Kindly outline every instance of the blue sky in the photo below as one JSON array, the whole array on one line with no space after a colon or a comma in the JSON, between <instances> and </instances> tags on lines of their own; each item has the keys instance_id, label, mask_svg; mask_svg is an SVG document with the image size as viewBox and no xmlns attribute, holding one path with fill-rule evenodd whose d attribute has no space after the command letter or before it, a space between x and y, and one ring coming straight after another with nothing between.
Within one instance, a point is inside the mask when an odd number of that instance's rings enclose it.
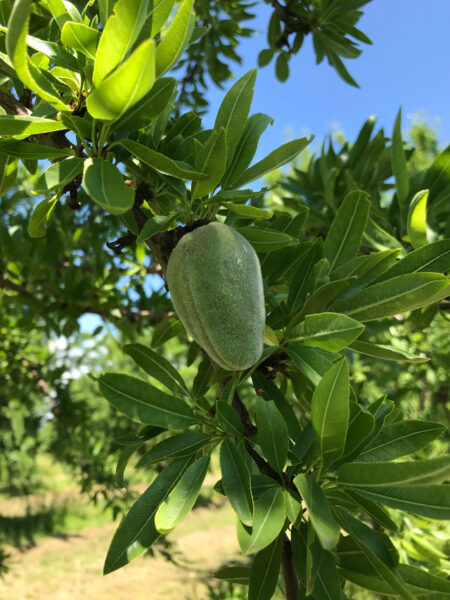
<instances>
[{"instance_id":1,"label":"blue sky","mask_svg":"<svg viewBox=\"0 0 450 600\"><path fill-rule=\"evenodd\" d=\"M360 89L350 86L341 80L326 61L316 66L310 36L307 36L299 54L291 59L289 80L282 84L275 79L273 63L259 70L251 112L263 112L274 118L274 126L268 128L262 138L256 159L260 158L291 137L298 137L312 133L319 142L333 126L342 129L351 141L369 115L378 115L378 123L390 135L398 108L402 106L403 117L402 126L404 131L409 128L413 115L420 113L432 123L437 119L440 123L439 136L442 145L448 143L450 136L450 36L449 32L450 14L450 0L373 0L365 8L358 26L373 42L372 46L362 44L363 52L357 59L344 61L350 72L359 85ZM262 31L251 39L243 41L239 49L243 62L242 66L233 66L236 79L257 64L258 52L266 46L266 30L271 11L269 6L259 1L254 10L258 17L248 25ZM224 92L212 87L208 95L211 103L211 117L205 117L205 125L211 125Z\"/></svg>"}]
</instances>

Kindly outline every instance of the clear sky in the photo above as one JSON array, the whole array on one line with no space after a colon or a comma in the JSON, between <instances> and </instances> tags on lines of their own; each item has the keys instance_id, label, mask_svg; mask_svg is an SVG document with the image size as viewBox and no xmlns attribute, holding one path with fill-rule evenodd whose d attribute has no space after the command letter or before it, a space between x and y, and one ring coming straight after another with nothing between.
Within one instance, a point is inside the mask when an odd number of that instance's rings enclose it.
<instances>
[{"instance_id":1,"label":"clear sky","mask_svg":"<svg viewBox=\"0 0 450 600\"><path fill-rule=\"evenodd\" d=\"M260 158L291 137L314 133L316 141L321 141L331 127L340 127L351 141L369 115L378 115L378 122L390 136L398 108L402 106L403 117L402 128L407 131L414 114L420 113L433 124L437 118L440 123L439 134L441 145L448 144L450 136L450 0L374 0L363 8L364 14L357 26L374 42L372 46L361 44L363 51L358 59L345 60L346 66L361 88L355 88L343 82L325 60L316 66L310 35L306 37L301 52L290 60L290 78L283 84L275 79L273 63L259 70L251 112L264 112L275 119L274 125L267 129L261 140L256 158ZM243 64L232 68L237 78L256 65L259 51L266 46L267 23L271 13L270 7L259 1L253 10L257 15L256 19L247 23L262 32L251 39L244 40L238 51L243 57ZM205 125L210 126L224 93L214 87L209 92L212 117L205 117Z\"/></svg>"}]
</instances>

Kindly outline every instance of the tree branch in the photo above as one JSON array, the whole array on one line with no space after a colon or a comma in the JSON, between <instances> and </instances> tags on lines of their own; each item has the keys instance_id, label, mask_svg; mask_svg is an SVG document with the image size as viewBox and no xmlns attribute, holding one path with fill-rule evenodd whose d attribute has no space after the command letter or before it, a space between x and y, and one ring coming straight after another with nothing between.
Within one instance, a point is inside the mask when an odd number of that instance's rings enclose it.
<instances>
[{"instance_id":1,"label":"tree branch","mask_svg":"<svg viewBox=\"0 0 450 600\"><path fill-rule=\"evenodd\" d=\"M295 568L294 557L293 557L291 541L285 533L284 535L282 557L282 567L285 585L286 600L298 600L299 590L299 584L297 574Z\"/></svg>"}]
</instances>

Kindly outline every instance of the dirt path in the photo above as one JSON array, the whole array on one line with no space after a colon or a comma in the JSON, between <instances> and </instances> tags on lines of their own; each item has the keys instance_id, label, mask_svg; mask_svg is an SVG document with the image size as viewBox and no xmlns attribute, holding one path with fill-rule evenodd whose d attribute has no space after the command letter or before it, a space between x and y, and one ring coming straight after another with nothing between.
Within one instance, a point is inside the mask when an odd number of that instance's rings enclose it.
<instances>
[{"instance_id":1,"label":"dirt path","mask_svg":"<svg viewBox=\"0 0 450 600\"><path fill-rule=\"evenodd\" d=\"M11 549L10 571L0 583L0 600L151 600L174 599L195 600L207 597L205 581L211 581L211 572L225 561L234 559L238 553L235 528L235 518L230 508L225 506L197 509L186 518L169 537L176 545L176 558L183 564L183 568L175 566L159 555L155 557L140 557L126 567L105 577L101 575L104 557L117 524L110 524L85 531L65 539L55 538L43 538L35 547L22 554Z\"/></svg>"}]
</instances>

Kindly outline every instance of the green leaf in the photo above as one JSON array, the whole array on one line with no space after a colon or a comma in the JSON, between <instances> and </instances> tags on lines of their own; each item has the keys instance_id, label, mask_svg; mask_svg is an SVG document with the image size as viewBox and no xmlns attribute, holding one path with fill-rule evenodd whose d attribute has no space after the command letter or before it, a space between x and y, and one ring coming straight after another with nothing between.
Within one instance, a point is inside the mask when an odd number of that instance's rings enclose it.
<instances>
[{"instance_id":1,"label":"green leaf","mask_svg":"<svg viewBox=\"0 0 450 600\"><path fill-rule=\"evenodd\" d=\"M99 380L100 390L108 401L118 410L133 420L141 423L163 427L167 429L183 429L195 423L195 418L191 409L183 400L169 395L141 380L129 375L108 373L102 376Z\"/></svg>"},{"instance_id":2,"label":"green leaf","mask_svg":"<svg viewBox=\"0 0 450 600\"><path fill-rule=\"evenodd\" d=\"M365 240L366 239L370 246L377 250L382 251L390 249L400 249L401 256L405 255L405 250L401 242L386 231L371 218L369 217L364 235Z\"/></svg>"},{"instance_id":3,"label":"green leaf","mask_svg":"<svg viewBox=\"0 0 450 600\"><path fill-rule=\"evenodd\" d=\"M63 0L45 0L48 8L52 14L61 30L67 21L76 21L81 23L82 21L81 17L78 11L74 5L68 2L64 2Z\"/></svg>"},{"instance_id":4,"label":"green leaf","mask_svg":"<svg viewBox=\"0 0 450 600\"><path fill-rule=\"evenodd\" d=\"M155 352L149 348L141 344L136 343L123 346L124 352L128 354L147 374L156 379L168 389L175 394L179 394L184 395L188 394L186 385L182 377L166 358Z\"/></svg>"},{"instance_id":5,"label":"green leaf","mask_svg":"<svg viewBox=\"0 0 450 600\"><path fill-rule=\"evenodd\" d=\"M285 519L285 508L283 490L277 486L266 490L255 500L253 523L250 534L239 521L238 526L238 538L241 549L245 554L249 554L257 552L268 546L279 534L283 527Z\"/></svg>"},{"instance_id":6,"label":"green leaf","mask_svg":"<svg viewBox=\"0 0 450 600\"><path fill-rule=\"evenodd\" d=\"M230 211L238 215L242 218L246 218L254 220L263 219L271 219L273 215L271 211L250 205L242 204L235 204L228 202L223 201L220 203Z\"/></svg>"},{"instance_id":7,"label":"green leaf","mask_svg":"<svg viewBox=\"0 0 450 600\"><path fill-rule=\"evenodd\" d=\"M315 385L319 383L322 377L332 365L332 361L327 358L324 354L318 350L307 347L299 343L295 342L289 344L286 351L296 367Z\"/></svg>"},{"instance_id":8,"label":"green leaf","mask_svg":"<svg viewBox=\"0 0 450 600\"><path fill-rule=\"evenodd\" d=\"M188 467L192 459L188 457L175 462L163 470L132 507L124 518L116 531L109 548L104 566L104 574L107 574L127 564L150 547L159 536L159 532L155 529L154 517L159 506L175 487Z\"/></svg>"},{"instance_id":9,"label":"green leaf","mask_svg":"<svg viewBox=\"0 0 450 600\"><path fill-rule=\"evenodd\" d=\"M280 52L276 60L275 67L275 72L276 76L279 81L284 82L288 79L289 75L289 55L285 52Z\"/></svg>"},{"instance_id":10,"label":"green leaf","mask_svg":"<svg viewBox=\"0 0 450 600\"><path fill-rule=\"evenodd\" d=\"M373 432L375 425L375 420L372 414L354 402L350 402L350 413L349 426L346 439L346 443L343 456L344 456L344 460L349 460L358 454L360 449L365 446L365 442Z\"/></svg>"},{"instance_id":11,"label":"green leaf","mask_svg":"<svg viewBox=\"0 0 450 600\"><path fill-rule=\"evenodd\" d=\"M230 501L231 505L243 523L250 526L253 521L253 500L250 483L250 475L245 458L235 443L225 438L220 449L220 463L222 475L222 482L223 488Z\"/></svg>"},{"instance_id":12,"label":"green leaf","mask_svg":"<svg viewBox=\"0 0 450 600\"><path fill-rule=\"evenodd\" d=\"M337 511L345 529L351 534L358 547L362 551L369 562L378 575L402 598L406 600L416 600L408 591L403 583L397 576L392 568L385 561L379 547L380 543L380 537L368 527L341 509L337 508Z\"/></svg>"},{"instance_id":13,"label":"green leaf","mask_svg":"<svg viewBox=\"0 0 450 600\"><path fill-rule=\"evenodd\" d=\"M253 561L250 572L248 600L269 600L273 597L276 587L280 570L283 546L283 534L280 534L270 545L257 553Z\"/></svg>"},{"instance_id":14,"label":"green leaf","mask_svg":"<svg viewBox=\"0 0 450 600\"><path fill-rule=\"evenodd\" d=\"M178 319L171 317L163 320L155 326L153 333L151 344L151 348L156 348L167 342L169 340L183 333L184 329L182 325Z\"/></svg>"},{"instance_id":15,"label":"green leaf","mask_svg":"<svg viewBox=\"0 0 450 600\"><path fill-rule=\"evenodd\" d=\"M196 167L202 172L208 174L208 179L195 182L192 187L191 201L206 195L213 191L219 183L225 170L227 157L227 138L225 128L219 130L215 130L207 141L199 155L196 162Z\"/></svg>"},{"instance_id":16,"label":"green leaf","mask_svg":"<svg viewBox=\"0 0 450 600\"><path fill-rule=\"evenodd\" d=\"M289 337L296 340L301 341L304 345L322 348L331 352L338 352L349 346L365 329L364 325L346 316L335 313L324 312L320 314L307 315L304 321L298 326L294 328Z\"/></svg>"},{"instance_id":17,"label":"green leaf","mask_svg":"<svg viewBox=\"0 0 450 600\"><path fill-rule=\"evenodd\" d=\"M32 214L29 222L27 230L30 237L35 238L43 237L46 232L46 227L58 201L58 196L53 196L55 197L46 198L37 205Z\"/></svg>"},{"instance_id":18,"label":"green leaf","mask_svg":"<svg viewBox=\"0 0 450 600\"><path fill-rule=\"evenodd\" d=\"M121 65L108 76L91 92L86 101L87 109L93 118L108 121L114 121L122 117L126 111L144 97L151 89L155 80L155 44L153 40L146 40Z\"/></svg>"},{"instance_id":19,"label":"green leaf","mask_svg":"<svg viewBox=\"0 0 450 600\"><path fill-rule=\"evenodd\" d=\"M193 430L174 435L169 438L165 439L158 443L142 456L136 466L138 468L166 460L170 460L195 455L197 451L208 445L212 440L211 435Z\"/></svg>"},{"instance_id":20,"label":"green leaf","mask_svg":"<svg viewBox=\"0 0 450 600\"><path fill-rule=\"evenodd\" d=\"M45 159L52 160L69 156L74 154L74 151L70 148L66 148L62 149L38 144L25 142L11 139L0 140L0 154L10 156L24 160Z\"/></svg>"},{"instance_id":21,"label":"green leaf","mask_svg":"<svg viewBox=\"0 0 450 600\"><path fill-rule=\"evenodd\" d=\"M81 53L93 60L97 50L97 45L100 34L98 30L81 23L66 21L61 32L61 40L64 45L68 46Z\"/></svg>"},{"instance_id":22,"label":"green leaf","mask_svg":"<svg viewBox=\"0 0 450 600\"><path fill-rule=\"evenodd\" d=\"M432 441L441 435L447 429L442 424L428 421L421 421L410 420L406 421L399 421L386 425L369 447L364 449L358 457L358 461L388 461L393 460L405 455L413 453L425 447Z\"/></svg>"},{"instance_id":23,"label":"green leaf","mask_svg":"<svg viewBox=\"0 0 450 600\"><path fill-rule=\"evenodd\" d=\"M155 515L155 527L161 533L167 533L173 529L192 509L199 494L209 466L210 456L208 455L198 459L188 467L176 485L161 504L158 509Z\"/></svg>"},{"instance_id":24,"label":"green leaf","mask_svg":"<svg viewBox=\"0 0 450 600\"><path fill-rule=\"evenodd\" d=\"M121 214L131 209L134 202L134 193L132 189L125 184L122 174L117 167L108 161L96 158L85 159L83 177L83 186L90 197L103 208L112 214L116 215Z\"/></svg>"},{"instance_id":25,"label":"green leaf","mask_svg":"<svg viewBox=\"0 0 450 600\"><path fill-rule=\"evenodd\" d=\"M143 35L154 38L161 30L171 13L175 2L175 0L151 0L146 21L142 29L139 40Z\"/></svg>"},{"instance_id":26,"label":"green leaf","mask_svg":"<svg viewBox=\"0 0 450 600\"><path fill-rule=\"evenodd\" d=\"M273 124L273 119L266 115L261 113L257 113L249 117L245 123L245 125L237 144L236 149L230 163L226 174L222 183L222 188L233 187L234 183L249 165L255 154L260 137L269 124ZM228 181L230 184L228 187Z\"/></svg>"},{"instance_id":27,"label":"green leaf","mask_svg":"<svg viewBox=\"0 0 450 600\"><path fill-rule=\"evenodd\" d=\"M380 525L385 528L394 531L398 531L398 527L394 521L390 518L388 514L379 504L361 496L353 490L348 489L344 493L360 507L365 512Z\"/></svg>"},{"instance_id":28,"label":"green leaf","mask_svg":"<svg viewBox=\"0 0 450 600\"><path fill-rule=\"evenodd\" d=\"M34 186L34 192L39 193L45 193L56 188L61 188L69 183L78 175L82 172L84 163L83 159L73 157L53 164L43 173Z\"/></svg>"},{"instance_id":29,"label":"green leaf","mask_svg":"<svg viewBox=\"0 0 450 600\"><path fill-rule=\"evenodd\" d=\"M397 196L400 208L405 207L409 193L409 181L406 157L403 146L403 142L401 132L401 110L400 108L395 121L392 138L391 155L392 170L395 177Z\"/></svg>"},{"instance_id":30,"label":"green leaf","mask_svg":"<svg viewBox=\"0 0 450 600\"><path fill-rule=\"evenodd\" d=\"M344 450L349 421L349 379L347 361L342 359L328 370L317 385L311 401L311 413L314 430L319 441L322 460L326 463L341 456Z\"/></svg>"},{"instance_id":31,"label":"green leaf","mask_svg":"<svg viewBox=\"0 0 450 600\"><path fill-rule=\"evenodd\" d=\"M414 355L407 351L390 346L372 343L360 340L357 340L349 346L351 349L366 355L381 359L393 361L410 363L414 364L427 362L430 358Z\"/></svg>"},{"instance_id":32,"label":"green leaf","mask_svg":"<svg viewBox=\"0 0 450 600\"><path fill-rule=\"evenodd\" d=\"M229 567L225 567L218 570L213 574L216 579L228 581L232 583L245 585L249 584L250 571L250 567L244 566L233 566Z\"/></svg>"},{"instance_id":33,"label":"green leaf","mask_svg":"<svg viewBox=\"0 0 450 600\"><path fill-rule=\"evenodd\" d=\"M436 302L446 297L450 292L450 286L446 277L440 274L432 273L415 273L397 276L386 281L371 285L349 298L337 301L332 304L332 309L346 314L360 321L369 321L402 313Z\"/></svg>"},{"instance_id":34,"label":"green leaf","mask_svg":"<svg viewBox=\"0 0 450 600\"><path fill-rule=\"evenodd\" d=\"M253 89L255 84L257 72L256 69L252 69L237 81L226 94L219 108L216 118L214 128L219 131L222 127L226 130L227 146L227 158L228 164L231 164L235 150L245 127L253 96Z\"/></svg>"},{"instance_id":35,"label":"green leaf","mask_svg":"<svg viewBox=\"0 0 450 600\"><path fill-rule=\"evenodd\" d=\"M65 129L65 126L61 122L43 118L30 116L0 115L0 135L7 136L13 136L17 139L22 139L32 135L56 131Z\"/></svg>"},{"instance_id":36,"label":"green leaf","mask_svg":"<svg viewBox=\"0 0 450 600\"><path fill-rule=\"evenodd\" d=\"M192 17L193 4L193 0L183 0L170 26L161 41L158 45L156 53L156 73L157 77L162 76L177 60L181 55L184 49L189 42L192 32L194 24Z\"/></svg>"},{"instance_id":37,"label":"green leaf","mask_svg":"<svg viewBox=\"0 0 450 600\"><path fill-rule=\"evenodd\" d=\"M104 26L103 32L98 47L95 60L92 79L95 87L98 87L103 80L122 62L129 53L134 44L145 21L148 5L148 0L118 0L114 6L114 14L111 15Z\"/></svg>"},{"instance_id":38,"label":"green leaf","mask_svg":"<svg viewBox=\"0 0 450 600\"><path fill-rule=\"evenodd\" d=\"M18 160L15 158L11 158L6 155L0 155L0 197L3 197L11 188L14 184L16 180L17 173L18 167Z\"/></svg>"},{"instance_id":39,"label":"green leaf","mask_svg":"<svg viewBox=\"0 0 450 600\"><path fill-rule=\"evenodd\" d=\"M308 511L309 518L323 548L327 550L331 550L337 545L340 534L340 529L331 513L328 501L320 486L310 477L304 474L300 474L295 477L293 481L301 495Z\"/></svg>"},{"instance_id":40,"label":"green leaf","mask_svg":"<svg viewBox=\"0 0 450 600\"><path fill-rule=\"evenodd\" d=\"M311 282L314 276L313 268L322 255L322 239L317 239L312 246L306 249L298 260L289 290L287 302L287 307L290 313L295 313L302 305L311 285Z\"/></svg>"},{"instance_id":41,"label":"green leaf","mask_svg":"<svg viewBox=\"0 0 450 600\"><path fill-rule=\"evenodd\" d=\"M358 494L378 502L395 509L402 510L429 518L443 520L450 519L450 485L422 485L424 486L401 487L380 487L368 489L362 488L358 488Z\"/></svg>"},{"instance_id":42,"label":"green leaf","mask_svg":"<svg viewBox=\"0 0 450 600\"><path fill-rule=\"evenodd\" d=\"M325 311L327 307L347 289L349 285L350 279L337 279L337 280L326 283L312 292L305 302L300 312L297 316L296 322L306 315L314 313L319 313Z\"/></svg>"},{"instance_id":43,"label":"green leaf","mask_svg":"<svg viewBox=\"0 0 450 600\"><path fill-rule=\"evenodd\" d=\"M8 23L6 38L6 46L7 52L14 66L18 77L25 86L38 94L38 96L59 110L68 110L68 107L61 101L59 93L47 77L44 76L41 71L30 62L27 50L27 34L30 17L30 11L32 0L15 0Z\"/></svg>"},{"instance_id":44,"label":"green leaf","mask_svg":"<svg viewBox=\"0 0 450 600\"><path fill-rule=\"evenodd\" d=\"M359 89L359 86L350 74L345 66L343 62L338 56L338 55L328 50L327 54L330 64L334 67L341 78L347 83Z\"/></svg>"},{"instance_id":45,"label":"green leaf","mask_svg":"<svg viewBox=\"0 0 450 600\"><path fill-rule=\"evenodd\" d=\"M216 401L216 416L219 425L223 431L234 437L241 438L243 431L243 429L241 421L235 409L226 402L222 401Z\"/></svg>"},{"instance_id":46,"label":"green leaf","mask_svg":"<svg viewBox=\"0 0 450 600\"><path fill-rule=\"evenodd\" d=\"M257 227L247 226L249 227L238 227L235 229L249 241L257 252L271 252L292 244L295 243L295 238L287 234L271 230L255 228Z\"/></svg>"},{"instance_id":47,"label":"green leaf","mask_svg":"<svg viewBox=\"0 0 450 600\"><path fill-rule=\"evenodd\" d=\"M450 473L450 457L443 457L416 461L390 462L359 462L344 464L338 469L338 482L342 485L354 487L373 488L389 486L405 487L439 483L446 480Z\"/></svg>"},{"instance_id":48,"label":"green leaf","mask_svg":"<svg viewBox=\"0 0 450 600\"><path fill-rule=\"evenodd\" d=\"M273 401L266 401L259 397L256 398L255 411L256 424L258 429L257 443L261 448L270 465L281 475L287 458L289 438L287 426L281 414L278 410Z\"/></svg>"},{"instance_id":49,"label":"green leaf","mask_svg":"<svg viewBox=\"0 0 450 600\"><path fill-rule=\"evenodd\" d=\"M324 249L324 256L329 260L331 273L338 266L343 264L353 258L358 254L362 238L366 225L370 208L369 196L365 191L356 190L348 193L340 207L332 223L323 247Z\"/></svg>"},{"instance_id":50,"label":"green leaf","mask_svg":"<svg viewBox=\"0 0 450 600\"><path fill-rule=\"evenodd\" d=\"M131 445L123 448L119 456L116 468L115 475L117 484L120 488L125 486L124 477L124 473L130 459L132 455L136 449L136 447Z\"/></svg>"},{"instance_id":51,"label":"green leaf","mask_svg":"<svg viewBox=\"0 0 450 600\"><path fill-rule=\"evenodd\" d=\"M412 246L416 249L427 244L427 203L429 192L429 190L422 190L415 194L411 202L408 213L407 222L407 233L410 239Z\"/></svg>"},{"instance_id":52,"label":"green leaf","mask_svg":"<svg viewBox=\"0 0 450 600\"><path fill-rule=\"evenodd\" d=\"M450 271L450 239L444 239L427 245L410 252L385 272L377 279L377 283L403 274L421 272L430 272L445 273Z\"/></svg>"},{"instance_id":53,"label":"green leaf","mask_svg":"<svg viewBox=\"0 0 450 600\"><path fill-rule=\"evenodd\" d=\"M173 78L162 78L157 80L150 91L140 100L136 103L128 110L112 125L112 131L129 132L148 126L150 122L158 116L168 105L173 95L176 85L176 80Z\"/></svg>"},{"instance_id":54,"label":"green leaf","mask_svg":"<svg viewBox=\"0 0 450 600\"><path fill-rule=\"evenodd\" d=\"M207 174L189 170L179 165L179 163L160 153L130 139L121 139L118 143L143 162L156 171L160 173L187 180L205 179L209 178Z\"/></svg>"},{"instance_id":55,"label":"green leaf","mask_svg":"<svg viewBox=\"0 0 450 600\"><path fill-rule=\"evenodd\" d=\"M263 159L245 171L233 185L233 188L238 188L258 179L270 172L293 160L312 140L313 136L309 139L305 138L294 140L283 145L276 149Z\"/></svg>"},{"instance_id":56,"label":"green leaf","mask_svg":"<svg viewBox=\"0 0 450 600\"><path fill-rule=\"evenodd\" d=\"M162 232L167 231L176 221L178 213L174 211L166 215L156 215L145 222L144 226L136 239L136 243L139 244L144 242L156 234Z\"/></svg>"},{"instance_id":57,"label":"green leaf","mask_svg":"<svg viewBox=\"0 0 450 600\"><path fill-rule=\"evenodd\" d=\"M397 568L398 574L407 585L417 588L417 593L421 592L434 592L446 595L450 595L450 581L443 575L442 577L428 572L421 568L405 564L399 564Z\"/></svg>"}]
</instances>

